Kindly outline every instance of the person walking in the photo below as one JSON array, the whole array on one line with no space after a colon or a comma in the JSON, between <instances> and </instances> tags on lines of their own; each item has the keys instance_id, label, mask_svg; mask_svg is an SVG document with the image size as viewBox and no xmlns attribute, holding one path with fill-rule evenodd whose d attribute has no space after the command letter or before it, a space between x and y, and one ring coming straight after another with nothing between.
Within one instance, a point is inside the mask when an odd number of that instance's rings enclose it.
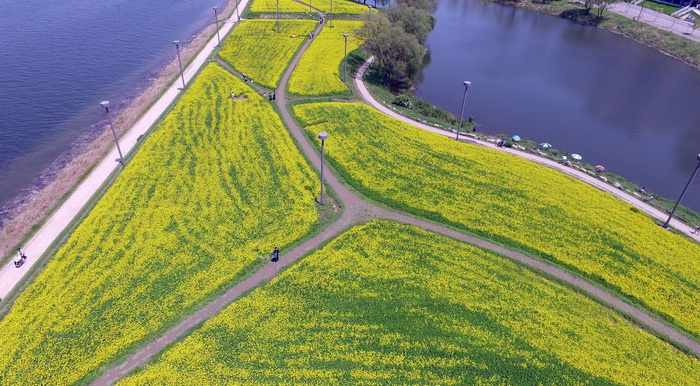
<instances>
[{"instance_id":1,"label":"person walking","mask_svg":"<svg viewBox=\"0 0 700 386\"><path fill-rule=\"evenodd\" d=\"M700 235L700 226L698 226L695 230L695 231L690 232L691 234L696 235Z\"/></svg>"},{"instance_id":2,"label":"person walking","mask_svg":"<svg viewBox=\"0 0 700 386\"><path fill-rule=\"evenodd\" d=\"M272 262L278 262L279 260L279 248L277 247L275 247L272 253Z\"/></svg>"}]
</instances>

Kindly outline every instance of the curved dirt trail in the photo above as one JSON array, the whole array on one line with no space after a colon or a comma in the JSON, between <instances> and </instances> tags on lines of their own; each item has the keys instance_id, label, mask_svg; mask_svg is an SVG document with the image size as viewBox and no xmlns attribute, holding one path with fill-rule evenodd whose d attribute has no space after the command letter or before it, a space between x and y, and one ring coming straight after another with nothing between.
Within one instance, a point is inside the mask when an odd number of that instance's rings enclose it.
<instances>
[{"instance_id":1,"label":"curved dirt trail","mask_svg":"<svg viewBox=\"0 0 700 386\"><path fill-rule=\"evenodd\" d=\"M326 168L324 174L326 185L332 188L343 212L340 218L323 231L281 255L279 263L268 263L252 275L201 309L164 333L137 352L130 356L121 364L108 370L92 384L99 385L111 385L135 369L145 364L155 355L190 332L193 327L215 315L247 291L277 276L282 269L353 226L374 219L387 219L412 225L490 250L528 267L534 271L567 283L571 286L619 312L633 317L637 324L668 341L687 348L700 358L700 344L692 338L668 326L652 315L627 303L608 292L564 270L476 237L464 234L450 228L419 219L408 215L379 207L365 201L347 188L331 171ZM294 58L285 72L276 91L276 102L280 109L281 115L290 132L311 164L319 171L321 163L320 155L302 129L296 124L287 107L286 85L297 63L312 41L307 40ZM315 31L316 37L325 24L317 27ZM432 130L445 135L442 131L425 126ZM356 79L355 83L364 86L360 80ZM326 144L332 146L332 141Z\"/></svg>"}]
</instances>

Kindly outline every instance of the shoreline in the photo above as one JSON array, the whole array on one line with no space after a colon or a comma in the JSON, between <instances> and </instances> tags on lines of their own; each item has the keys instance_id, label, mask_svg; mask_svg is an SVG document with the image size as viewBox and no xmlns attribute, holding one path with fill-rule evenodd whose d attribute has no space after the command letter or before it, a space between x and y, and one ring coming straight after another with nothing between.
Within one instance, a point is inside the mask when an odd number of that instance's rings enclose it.
<instances>
[{"instance_id":1,"label":"shoreline","mask_svg":"<svg viewBox=\"0 0 700 386\"><path fill-rule=\"evenodd\" d=\"M16 248L26 241L49 217L110 151L114 143L106 120L102 118L97 120L75 138L71 145L38 174L35 178L14 197L3 203L0 209L0 266L5 265L12 257ZM165 58L119 101L112 113L115 130L120 138L146 113L155 102L179 76L179 68L176 54ZM216 32L213 22L208 22L199 28L188 33L189 37L181 46L180 51L184 67L191 62ZM235 12L236 0L226 0L219 14L220 25Z\"/></svg>"},{"instance_id":2,"label":"shoreline","mask_svg":"<svg viewBox=\"0 0 700 386\"><path fill-rule=\"evenodd\" d=\"M4 202L0 203L0 232L9 223L25 208L36 200L41 192L58 179L64 169L80 156L104 134L108 127L106 119L101 117L90 123L88 127L78 132L76 136L67 149L62 152L43 169L39 171L33 179L15 195ZM115 122L121 114L129 111L140 97L162 78L170 65L176 59L176 55L172 54L158 62L158 64L139 80L126 93L117 104L109 107ZM187 46L203 33L208 24L192 32L187 40L183 42L182 47Z\"/></svg>"}]
</instances>

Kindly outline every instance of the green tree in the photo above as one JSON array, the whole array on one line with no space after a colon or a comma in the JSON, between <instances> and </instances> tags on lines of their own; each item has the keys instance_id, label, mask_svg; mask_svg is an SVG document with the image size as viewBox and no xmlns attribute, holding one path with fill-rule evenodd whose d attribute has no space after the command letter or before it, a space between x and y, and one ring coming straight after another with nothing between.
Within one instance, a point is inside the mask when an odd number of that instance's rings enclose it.
<instances>
[{"instance_id":1,"label":"green tree","mask_svg":"<svg viewBox=\"0 0 700 386\"><path fill-rule=\"evenodd\" d=\"M394 4L386 10L386 15L391 23L401 26L404 31L416 37L421 44L423 44L434 27L436 21L434 16L421 9Z\"/></svg>"},{"instance_id":2,"label":"green tree","mask_svg":"<svg viewBox=\"0 0 700 386\"><path fill-rule=\"evenodd\" d=\"M432 14L437 10L437 3L433 0L396 0L396 4L400 6L406 7L410 7L420 9Z\"/></svg>"},{"instance_id":3,"label":"green tree","mask_svg":"<svg viewBox=\"0 0 700 386\"><path fill-rule=\"evenodd\" d=\"M413 79L420 71L422 67L422 62L426 52L426 48L420 44L414 36L405 32L401 26L392 24L387 21L388 27L382 28L366 38L365 43L365 49L376 58L375 62L380 75L383 77L386 84L394 84Z\"/></svg>"}]
</instances>

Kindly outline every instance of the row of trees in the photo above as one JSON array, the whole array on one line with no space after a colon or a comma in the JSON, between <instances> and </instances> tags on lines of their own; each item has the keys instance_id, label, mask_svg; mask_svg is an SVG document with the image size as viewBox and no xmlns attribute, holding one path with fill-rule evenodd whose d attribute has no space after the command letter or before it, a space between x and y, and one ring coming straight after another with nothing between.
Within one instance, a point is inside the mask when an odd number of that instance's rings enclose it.
<instances>
[{"instance_id":1,"label":"row of trees","mask_svg":"<svg viewBox=\"0 0 700 386\"><path fill-rule=\"evenodd\" d=\"M391 6L370 17L368 22L357 32L365 41L365 49L377 58L375 62L379 73L383 78L385 83L389 85L410 81L421 71L426 53L425 41L435 25L435 18L432 14L436 11L437 6L434 0L397 0Z\"/></svg>"}]
</instances>

